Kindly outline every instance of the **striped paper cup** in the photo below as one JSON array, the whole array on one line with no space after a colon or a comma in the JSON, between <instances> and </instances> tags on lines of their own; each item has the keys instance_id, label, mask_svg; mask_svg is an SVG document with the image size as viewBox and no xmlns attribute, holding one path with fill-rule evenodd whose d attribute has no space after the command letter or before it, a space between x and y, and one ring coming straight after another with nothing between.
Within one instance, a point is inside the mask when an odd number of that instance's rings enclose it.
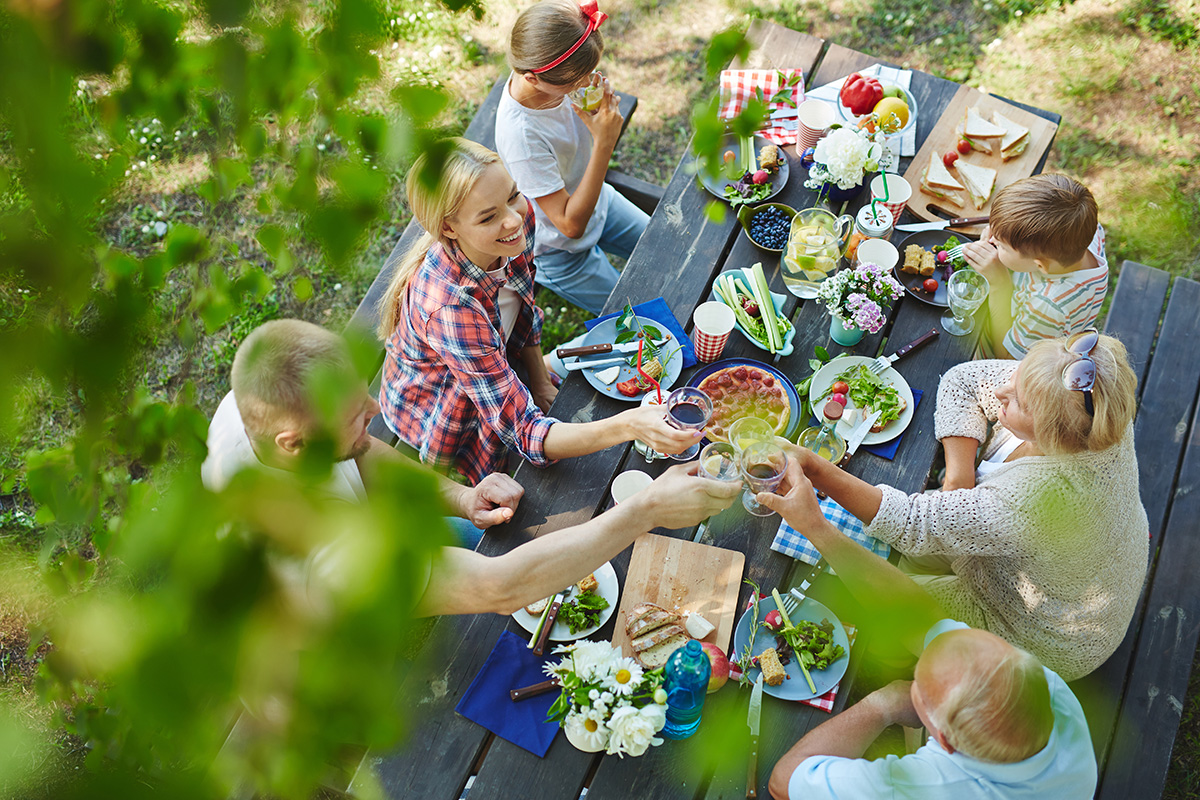
<instances>
[{"instance_id":1,"label":"striped paper cup","mask_svg":"<svg viewBox=\"0 0 1200 800\"><path fill-rule=\"evenodd\" d=\"M823 136L834 121L834 112L825 101L817 99L809 99L800 104L797 108L798 130L797 155L801 156L807 148L814 147Z\"/></svg>"},{"instance_id":2,"label":"striped paper cup","mask_svg":"<svg viewBox=\"0 0 1200 800\"><path fill-rule=\"evenodd\" d=\"M870 187L872 199L879 199L881 204L891 212L895 222L899 223L901 214L912 195L912 188L910 183L900 175L891 173L881 173L871 180ZM885 193L885 180L887 189L888 199L885 203L883 199Z\"/></svg>"},{"instance_id":3,"label":"striped paper cup","mask_svg":"<svg viewBox=\"0 0 1200 800\"><path fill-rule=\"evenodd\" d=\"M719 359L735 325L735 316L732 310L722 302L710 301L699 305L694 312L692 338L697 358L700 362L711 362Z\"/></svg>"}]
</instances>

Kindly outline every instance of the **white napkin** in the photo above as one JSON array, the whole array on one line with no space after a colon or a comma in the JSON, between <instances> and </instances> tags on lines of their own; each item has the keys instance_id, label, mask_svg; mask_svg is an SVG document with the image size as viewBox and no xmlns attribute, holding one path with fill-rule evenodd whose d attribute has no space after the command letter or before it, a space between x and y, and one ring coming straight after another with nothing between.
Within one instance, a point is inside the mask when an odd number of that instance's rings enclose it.
<instances>
[{"instance_id":1,"label":"white napkin","mask_svg":"<svg viewBox=\"0 0 1200 800\"><path fill-rule=\"evenodd\" d=\"M870 67L857 71L861 74L878 78L882 82L898 86L906 90L910 89L912 71L876 64ZM838 97L845 77L811 90L806 93L806 99L813 98L819 99L829 104L833 108L836 120L841 120ZM916 125L912 129L900 137L900 157L913 157L916 152ZM895 139L888 139L888 146L895 153Z\"/></svg>"}]
</instances>

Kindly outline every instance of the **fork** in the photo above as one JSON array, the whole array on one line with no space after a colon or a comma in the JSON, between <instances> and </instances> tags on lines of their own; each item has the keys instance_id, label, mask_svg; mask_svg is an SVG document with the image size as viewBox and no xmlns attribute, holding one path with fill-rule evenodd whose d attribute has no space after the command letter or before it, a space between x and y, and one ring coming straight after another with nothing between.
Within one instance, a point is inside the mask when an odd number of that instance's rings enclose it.
<instances>
[{"instance_id":1,"label":"fork","mask_svg":"<svg viewBox=\"0 0 1200 800\"><path fill-rule=\"evenodd\" d=\"M890 356L880 356L868 365L868 369L875 375L880 375L899 359L927 341L939 335L939 330L932 329L912 342L900 348Z\"/></svg>"},{"instance_id":2,"label":"fork","mask_svg":"<svg viewBox=\"0 0 1200 800\"><path fill-rule=\"evenodd\" d=\"M947 251L947 260L954 260L962 256L964 245L960 244Z\"/></svg>"}]
</instances>

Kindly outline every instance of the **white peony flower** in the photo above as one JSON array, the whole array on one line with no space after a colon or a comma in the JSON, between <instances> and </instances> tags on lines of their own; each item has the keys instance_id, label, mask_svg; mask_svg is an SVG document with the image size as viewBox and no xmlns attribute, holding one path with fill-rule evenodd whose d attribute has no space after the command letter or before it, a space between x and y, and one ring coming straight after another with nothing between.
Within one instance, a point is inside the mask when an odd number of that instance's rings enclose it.
<instances>
[{"instance_id":1,"label":"white peony flower","mask_svg":"<svg viewBox=\"0 0 1200 800\"><path fill-rule=\"evenodd\" d=\"M651 704L641 708L640 713L654 724L654 728L655 732L661 731L665 725L666 719L666 709L664 705Z\"/></svg>"},{"instance_id":2,"label":"white peony flower","mask_svg":"<svg viewBox=\"0 0 1200 800\"><path fill-rule=\"evenodd\" d=\"M661 728L656 728L657 717L652 714L643 714L642 711L632 706L625 706L616 710L608 722L610 733L606 752L610 754L640 756L651 746L660 746L664 740L654 735Z\"/></svg>"},{"instance_id":3,"label":"white peony flower","mask_svg":"<svg viewBox=\"0 0 1200 800\"><path fill-rule=\"evenodd\" d=\"M643 669L633 658L620 658L615 661L611 674L604 682L604 687L617 696L631 696L643 678Z\"/></svg>"},{"instance_id":4,"label":"white peony flower","mask_svg":"<svg viewBox=\"0 0 1200 800\"><path fill-rule=\"evenodd\" d=\"M564 722L564 732L573 745L586 752L596 752L606 747L610 737L610 731L603 721L598 721L580 714L569 714Z\"/></svg>"}]
</instances>

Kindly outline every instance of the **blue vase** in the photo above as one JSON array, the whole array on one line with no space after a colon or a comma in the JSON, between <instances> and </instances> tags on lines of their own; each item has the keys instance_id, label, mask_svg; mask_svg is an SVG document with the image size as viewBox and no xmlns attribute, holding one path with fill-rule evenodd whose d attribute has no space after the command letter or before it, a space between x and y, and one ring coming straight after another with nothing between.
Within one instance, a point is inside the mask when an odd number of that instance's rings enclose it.
<instances>
[{"instance_id":1,"label":"blue vase","mask_svg":"<svg viewBox=\"0 0 1200 800\"><path fill-rule=\"evenodd\" d=\"M842 346L850 347L857 344L864 337L864 332L859 328L852 326L849 327L845 326L840 318L831 315L830 334L834 342Z\"/></svg>"},{"instance_id":2,"label":"blue vase","mask_svg":"<svg viewBox=\"0 0 1200 800\"><path fill-rule=\"evenodd\" d=\"M839 203L853 201L859 196L865 187L867 182L867 177L865 174L863 179L859 184L848 189L842 189L835 183L826 181L820 191L822 197L827 199L830 203Z\"/></svg>"}]
</instances>

